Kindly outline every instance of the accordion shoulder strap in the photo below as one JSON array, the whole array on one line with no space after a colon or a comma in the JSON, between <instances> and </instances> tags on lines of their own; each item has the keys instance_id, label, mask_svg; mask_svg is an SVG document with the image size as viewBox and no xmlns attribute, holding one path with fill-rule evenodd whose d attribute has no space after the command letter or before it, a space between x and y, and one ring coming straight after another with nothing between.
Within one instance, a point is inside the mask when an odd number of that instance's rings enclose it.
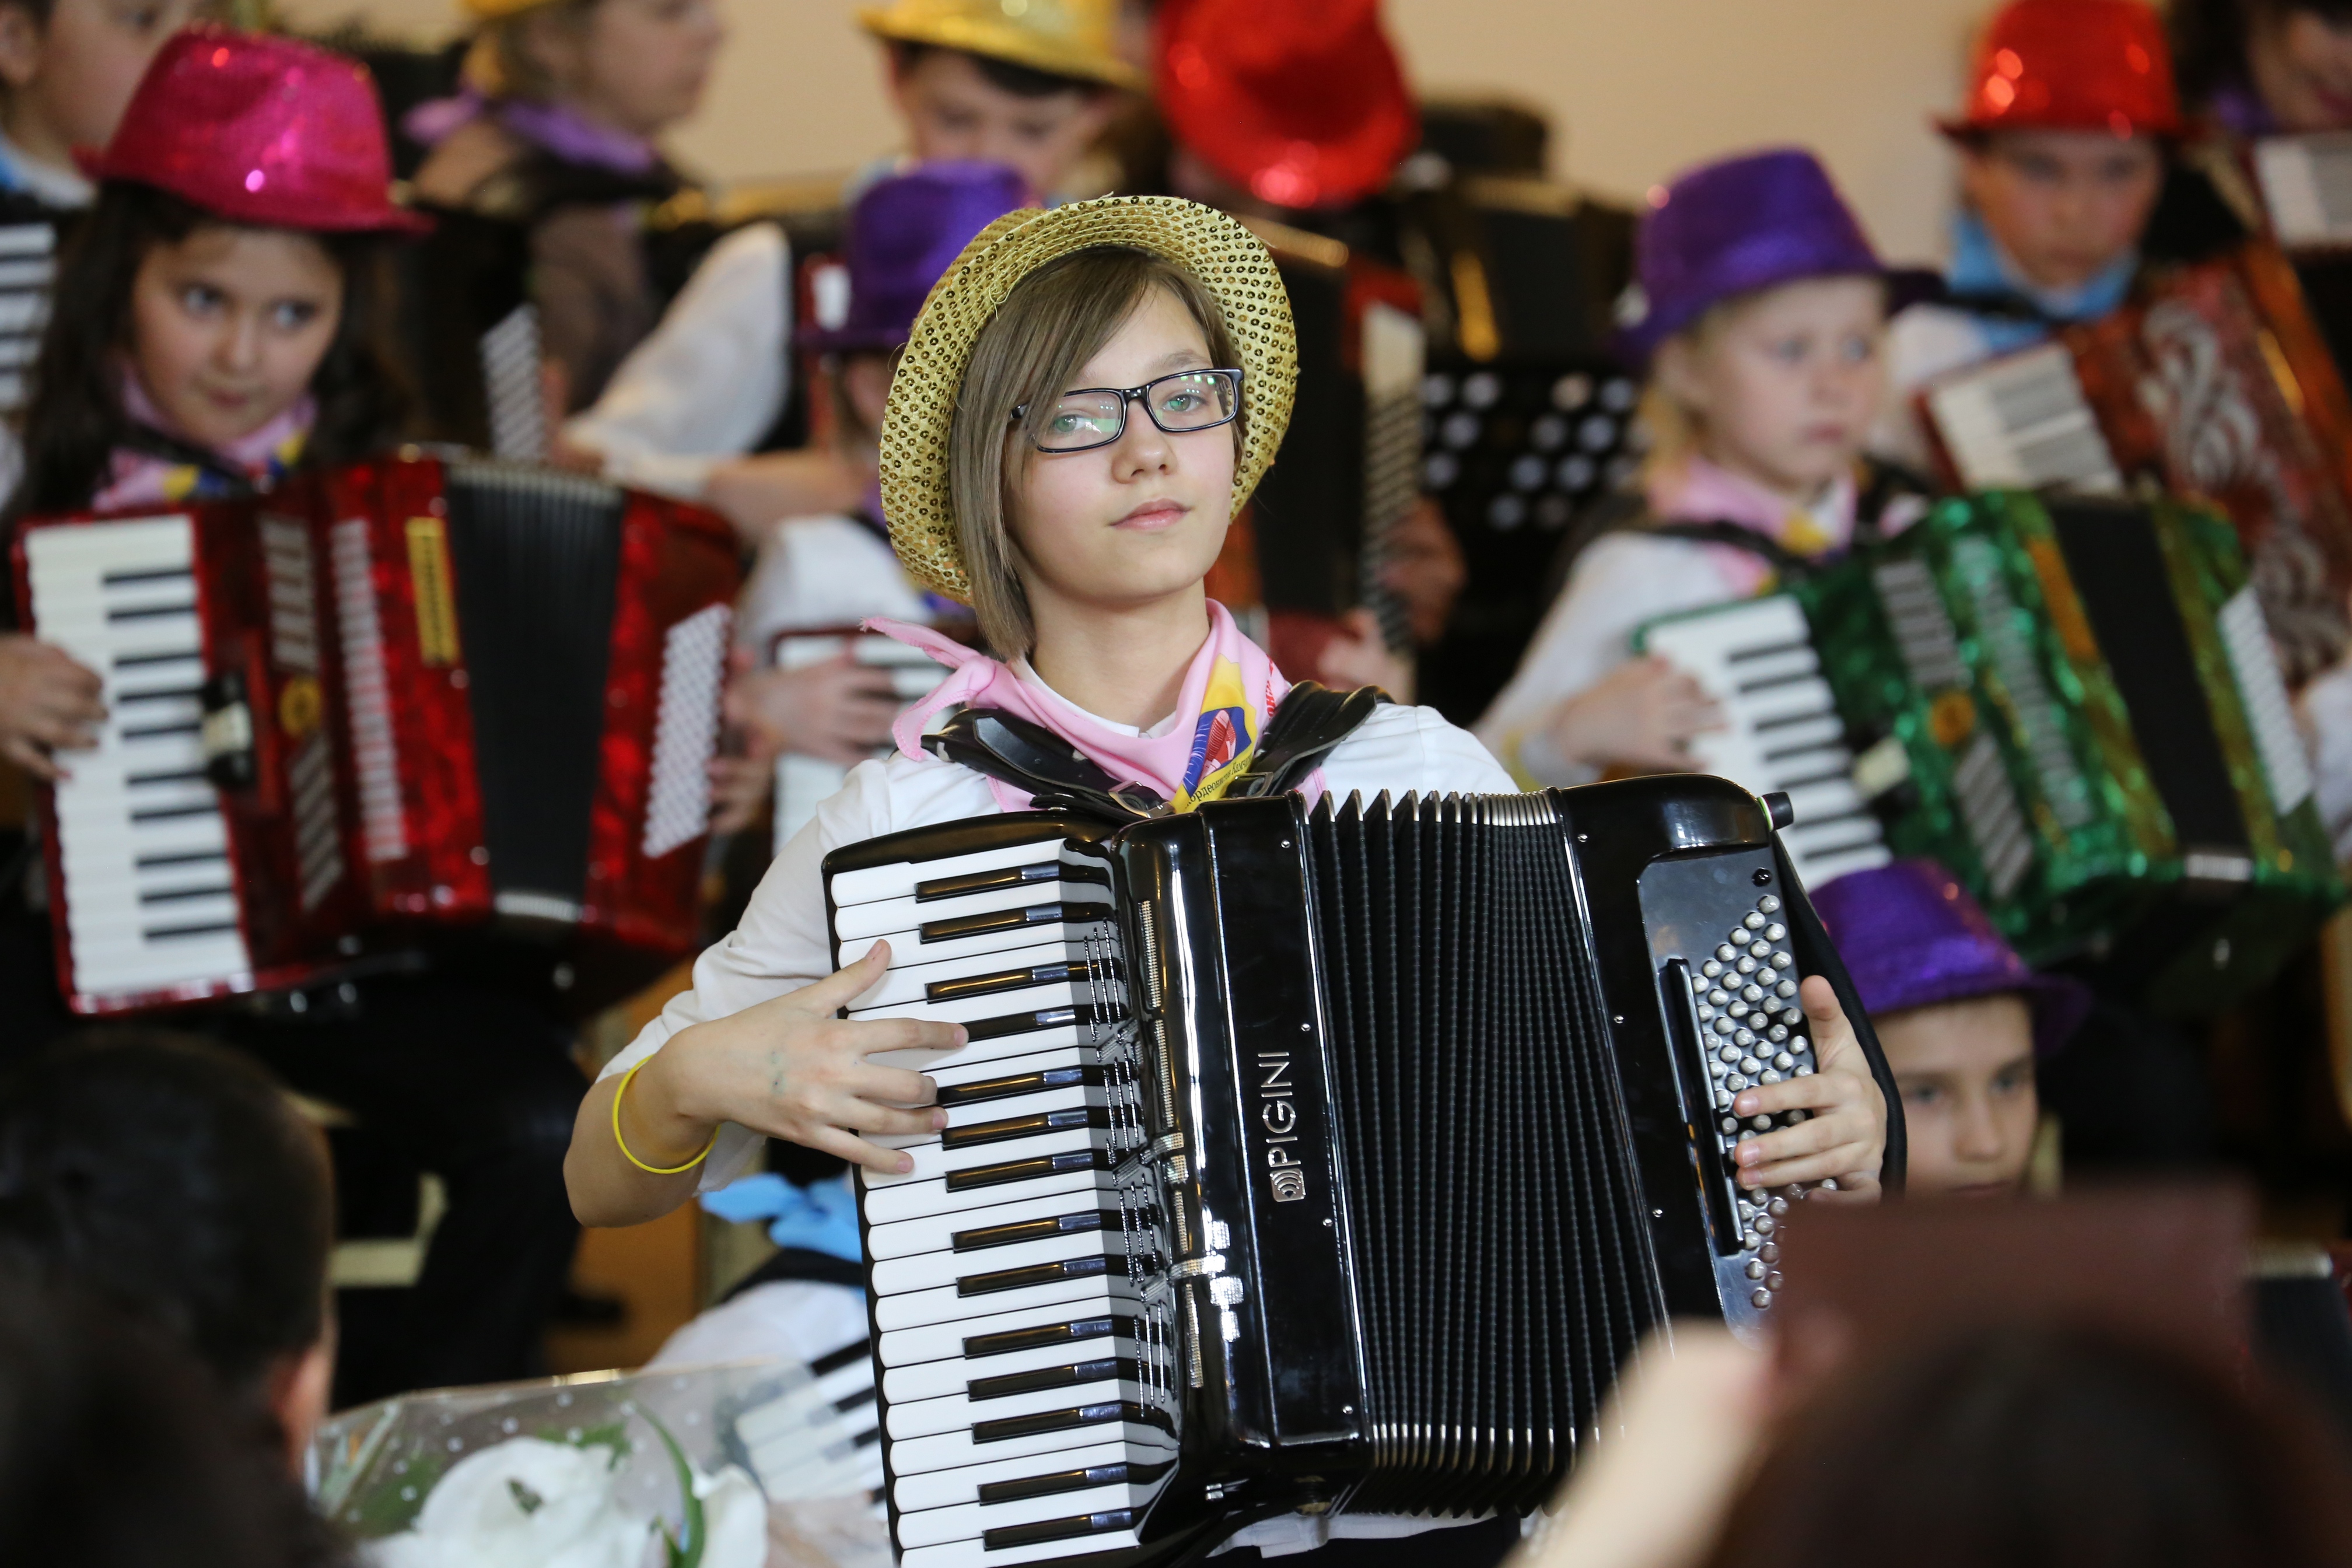
<instances>
[{"instance_id":1,"label":"accordion shoulder strap","mask_svg":"<svg viewBox=\"0 0 2352 1568\"><path fill-rule=\"evenodd\" d=\"M1108 773L1045 727L1002 710L967 707L924 740L929 752L1028 793L1036 807L1071 810L1118 825L1164 815L1167 805L1154 791L1133 784L1120 788ZM1245 798L1278 795L1297 788L1329 752L1362 725L1387 697L1374 686L1339 693L1307 680L1291 688L1268 722L1251 761L1226 794Z\"/></svg>"},{"instance_id":2,"label":"accordion shoulder strap","mask_svg":"<svg viewBox=\"0 0 2352 1568\"><path fill-rule=\"evenodd\" d=\"M1255 798L1282 795L1298 788L1327 756L1367 721L1388 696L1377 687L1368 686L1341 693L1307 679L1293 686L1281 700L1261 737L1251 761L1226 793L1229 797Z\"/></svg>"},{"instance_id":3,"label":"accordion shoulder strap","mask_svg":"<svg viewBox=\"0 0 2352 1568\"><path fill-rule=\"evenodd\" d=\"M1166 805L1153 791L1133 784L1121 789L1108 772L1042 725L999 709L971 707L963 709L923 741L929 752L1030 794L1037 809L1066 809L1119 825L1163 814Z\"/></svg>"}]
</instances>

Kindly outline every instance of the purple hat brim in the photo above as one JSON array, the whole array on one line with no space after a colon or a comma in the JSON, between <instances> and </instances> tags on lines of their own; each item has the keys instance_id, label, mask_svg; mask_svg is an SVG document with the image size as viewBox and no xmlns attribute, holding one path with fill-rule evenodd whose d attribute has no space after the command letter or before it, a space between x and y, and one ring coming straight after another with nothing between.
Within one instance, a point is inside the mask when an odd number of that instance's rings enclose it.
<instances>
[{"instance_id":1,"label":"purple hat brim","mask_svg":"<svg viewBox=\"0 0 2352 1568\"><path fill-rule=\"evenodd\" d=\"M1809 268L1780 270L1763 267L1748 278L1736 273L1719 279L1720 289L1664 310L1654 310L1638 324L1616 331L1614 341L1618 356L1625 364L1637 370L1645 367L1660 344L1726 301L1790 283L1825 277L1877 276L1886 287L1885 314L1889 319L1912 306L1939 300L1948 292L1944 278L1930 268L1899 268L1829 272Z\"/></svg>"}]
</instances>

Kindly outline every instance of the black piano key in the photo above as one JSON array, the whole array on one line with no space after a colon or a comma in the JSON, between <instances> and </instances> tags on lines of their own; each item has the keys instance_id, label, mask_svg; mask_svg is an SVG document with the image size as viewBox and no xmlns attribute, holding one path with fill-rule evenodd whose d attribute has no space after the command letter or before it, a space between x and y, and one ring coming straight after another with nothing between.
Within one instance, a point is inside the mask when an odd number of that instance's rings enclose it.
<instances>
[{"instance_id":1,"label":"black piano key","mask_svg":"<svg viewBox=\"0 0 2352 1568\"><path fill-rule=\"evenodd\" d=\"M1096 1425L1129 1422L1167 1427L1170 1424L1163 1413L1133 1401L1109 1401L977 1422L971 1428L974 1444L986 1444Z\"/></svg>"},{"instance_id":2,"label":"black piano key","mask_svg":"<svg viewBox=\"0 0 2352 1568\"><path fill-rule=\"evenodd\" d=\"M183 603L110 609L105 613L109 624L194 614L196 607L194 600Z\"/></svg>"},{"instance_id":3,"label":"black piano key","mask_svg":"<svg viewBox=\"0 0 2352 1568\"><path fill-rule=\"evenodd\" d=\"M231 885L225 884L216 886L201 887L141 894L138 901L142 905L185 901L189 900L233 895L236 890Z\"/></svg>"},{"instance_id":4,"label":"black piano key","mask_svg":"<svg viewBox=\"0 0 2352 1568\"><path fill-rule=\"evenodd\" d=\"M1101 1005L1080 1005L999 1016L964 1023L968 1041L974 1042L1075 1025L1089 1026L1115 1021L1125 1016L1122 1008Z\"/></svg>"},{"instance_id":5,"label":"black piano key","mask_svg":"<svg viewBox=\"0 0 2352 1568\"><path fill-rule=\"evenodd\" d=\"M1117 1378L1132 1382L1140 1380L1139 1363L1133 1358L1108 1357L1062 1366L974 1380L968 1384L967 1396L975 1402Z\"/></svg>"},{"instance_id":6,"label":"black piano key","mask_svg":"<svg viewBox=\"0 0 2352 1568\"><path fill-rule=\"evenodd\" d=\"M987 1550L1008 1549L1133 1529L1134 1510L1118 1510L1020 1525L998 1527L985 1531L982 1539Z\"/></svg>"},{"instance_id":7,"label":"black piano key","mask_svg":"<svg viewBox=\"0 0 2352 1568\"><path fill-rule=\"evenodd\" d=\"M204 924L167 927L149 928L142 931L142 937L150 942L186 939L236 931L239 929L236 921L232 920Z\"/></svg>"},{"instance_id":8,"label":"black piano key","mask_svg":"<svg viewBox=\"0 0 2352 1568\"><path fill-rule=\"evenodd\" d=\"M1108 913L1108 905L1065 905L1059 901L935 921L919 926L919 942L926 943L953 940L965 937L1092 919L1100 920Z\"/></svg>"},{"instance_id":9,"label":"black piano key","mask_svg":"<svg viewBox=\"0 0 2352 1568\"><path fill-rule=\"evenodd\" d=\"M966 1358L973 1359L1117 1335L1132 1337L1134 1320L1130 1315L1108 1315L964 1338L962 1350Z\"/></svg>"},{"instance_id":10,"label":"black piano key","mask_svg":"<svg viewBox=\"0 0 2352 1568\"><path fill-rule=\"evenodd\" d=\"M110 587L139 583L180 580L193 580L193 569L186 567L158 567L145 569L118 570L102 573L100 580L102 586Z\"/></svg>"},{"instance_id":11,"label":"black piano key","mask_svg":"<svg viewBox=\"0 0 2352 1568\"><path fill-rule=\"evenodd\" d=\"M837 1412L846 1415L863 1406L874 1405L877 1400L877 1388L873 1385L866 1385L835 1401L834 1407Z\"/></svg>"},{"instance_id":12,"label":"black piano key","mask_svg":"<svg viewBox=\"0 0 2352 1568\"><path fill-rule=\"evenodd\" d=\"M118 670L153 665L183 662L200 657L195 649L183 651L165 651L134 655L131 654L117 655L110 661L110 667Z\"/></svg>"},{"instance_id":13,"label":"black piano key","mask_svg":"<svg viewBox=\"0 0 2352 1568\"><path fill-rule=\"evenodd\" d=\"M226 850L194 850L184 852L142 856L133 860L137 869L152 869L169 867L226 861Z\"/></svg>"},{"instance_id":14,"label":"black piano key","mask_svg":"<svg viewBox=\"0 0 2352 1568\"><path fill-rule=\"evenodd\" d=\"M947 1130L941 1135L942 1148L950 1150L971 1147L1083 1128L1108 1128L1110 1123L1108 1108L1095 1106L1065 1109Z\"/></svg>"},{"instance_id":15,"label":"black piano key","mask_svg":"<svg viewBox=\"0 0 2352 1568\"><path fill-rule=\"evenodd\" d=\"M1087 1066L1054 1068L940 1089L936 1102L941 1106L955 1106L1024 1095L1058 1088L1103 1086L1106 1079L1100 1067Z\"/></svg>"},{"instance_id":16,"label":"black piano key","mask_svg":"<svg viewBox=\"0 0 2352 1568\"><path fill-rule=\"evenodd\" d=\"M1061 1236L1118 1227L1122 1221L1116 1212L1095 1210L955 1232L951 1237L951 1249L960 1253L1057 1237Z\"/></svg>"},{"instance_id":17,"label":"black piano key","mask_svg":"<svg viewBox=\"0 0 2352 1568\"><path fill-rule=\"evenodd\" d=\"M1097 966L1087 961L1046 963L1001 971L961 978L930 983L925 986L925 1000L935 1002L962 999L1042 985L1071 982L1083 983L1097 979Z\"/></svg>"},{"instance_id":18,"label":"black piano key","mask_svg":"<svg viewBox=\"0 0 2352 1568\"><path fill-rule=\"evenodd\" d=\"M849 1365L871 1358L871 1342L869 1339L860 1339L824 1354L808 1364L811 1373L821 1377Z\"/></svg>"},{"instance_id":19,"label":"black piano key","mask_svg":"<svg viewBox=\"0 0 2352 1568\"><path fill-rule=\"evenodd\" d=\"M1103 1276L1109 1271L1109 1258L1102 1254L1088 1257L965 1276L956 1281L959 1297L971 1297L1076 1279Z\"/></svg>"},{"instance_id":20,"label":"black piano key","mask_svg":"<svg viewBox=\"0 0 2352 1568\"><path fill-rule=\"evenodd\" d=\"M1055 881L1108 885L1109 880L1106 868L1073 865L1056 860L917 882L915 894L918 903L973 895L1031 884Z\"/></svg>"},{"instance_id":21,"label":"black piano key","mask_svg":"<svg viewBox=\"0 0 2352 1568\"><path fill-rule=\"evenodd\" d=\"M983 1505L1008 1502L1109 1485L1149 1485L1163 1477L1173 1468L1174 1460L1148 1464L1123 1462L1066 1470L1037 1476L982 1484L978 1491L978 1501Z\"/></svg>"},{"instance_id":22,"label":"black piano key","mask_svg":"<svg viewBox=\"0 0 2352 1568\"><path fill-rule=\"evenodd\" d=\"M1108 1150L1087 1149L998 1163L950 1173L945 1178L946 1191L958 1192L1013 1182L1035 1179L1056 1173L1085 1169L1108 1170L1111 1163Z\"/></svg>"}]
</instances>

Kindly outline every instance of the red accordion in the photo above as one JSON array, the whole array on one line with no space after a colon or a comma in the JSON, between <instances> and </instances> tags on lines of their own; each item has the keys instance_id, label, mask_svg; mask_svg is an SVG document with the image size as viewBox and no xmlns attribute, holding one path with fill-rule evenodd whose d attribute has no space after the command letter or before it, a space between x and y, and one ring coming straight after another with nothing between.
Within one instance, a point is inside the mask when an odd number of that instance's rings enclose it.
<instances>
[{"instance_id":1,"label":"red accordion","mask_svg":"<svg viewBox=\"0 0 2352 1568\"><path fill-rule=\"evenodd\" d=\"M572 475L471 459L399 456L302 479L264 498L26 522L15 549L24 624L104 677L110 716L98 747L62 757L70 776L49 793L50 893L64 990L77 1012L111 1012L313 983L356 961L425 946L461 929L499 928L547 959L557 985L649 974L695 945L708 783L740 558L725 521L698 509Z\"/></svg>"},{"instance_id":2,"label":"red accordion","mask_svg":"<svg viewBox=\"0 0 2352 1568\"><path fill-rule=\"evenodd\" d=\"M2097 321L2066 329L2051 342L1937 378L1922 395L1923 410L1951 476L1967 490L2052 485L2113 492L2142 481L2214 502L2236 526L2291 684L2334 665L2352 637L2347 608L2352 569L2352 402L2306 310L2294 271L2273 247L2257 239L2216 262L2150 269L2126 305Z\"/></svg>"}]
</instances>

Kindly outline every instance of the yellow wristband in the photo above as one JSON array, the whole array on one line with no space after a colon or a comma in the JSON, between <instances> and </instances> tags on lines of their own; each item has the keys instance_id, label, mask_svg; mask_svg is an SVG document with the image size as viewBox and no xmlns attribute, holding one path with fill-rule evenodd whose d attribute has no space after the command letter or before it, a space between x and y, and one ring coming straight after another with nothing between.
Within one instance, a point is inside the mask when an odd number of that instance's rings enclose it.
<instances>
[{"instance_id":1,"label":"yellow wristband","mask_svg":"<svg viewBox=\"0 0 2352 1568\"><path fill-rule=\"evenodd\" d=\"M714 1130L711 1139L699 1152L682 1164L667 1168L658 1168L647 1164L628 1149L621 1131L621 1102L630 1083L637 1073L652 1058L648 1056L625 1072L615 1093L613 1103L612 1124L615 1143L625 1159L641 1171L650 1174L663 1176L683 1173L694 1168L709 1157L718 1140L718 1131Z\"/></svg>"}]
</instances>

